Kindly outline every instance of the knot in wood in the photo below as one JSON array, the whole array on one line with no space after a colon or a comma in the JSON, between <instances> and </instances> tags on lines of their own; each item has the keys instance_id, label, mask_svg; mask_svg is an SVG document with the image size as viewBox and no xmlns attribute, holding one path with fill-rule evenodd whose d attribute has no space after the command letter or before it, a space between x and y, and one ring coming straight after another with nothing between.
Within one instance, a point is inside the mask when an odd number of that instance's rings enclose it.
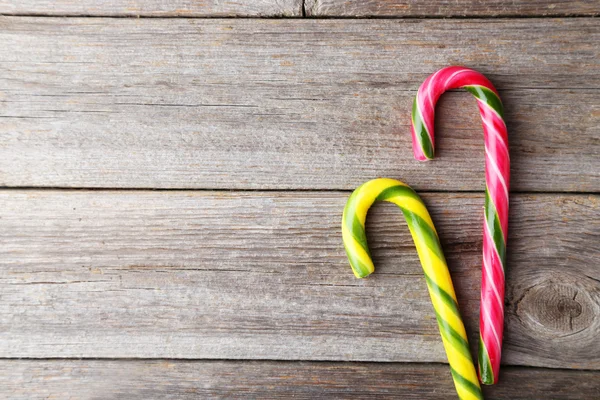
<instances>
[{"instance_id":1,"label":"knot in wood","mask_svg":"<svg viewBox=\"0 0 600 400\"><path fill-rule=\"evenodd\" d=\"M571 335L584 330L592 324L594 316L591 300L586 292L581 288L569 282L543 282L526 290L517 305L517 314L520 320L533 331L540 331L540 325L546 333L556 336Z\"/></svg>"},{"instance_id":2,"label":"knot in wood","mask_svg":"<svg viewBox=\"0 0 600 400\"><path fill-rule=\"evenodd\" d=\"M563 315L567 315L574 318L579 316L582 312L582 308L581 304L576 301L575 299L571 299L566 297L561 297L558 301L557 306L559 314Z\"/></svg>"}]
</instances>

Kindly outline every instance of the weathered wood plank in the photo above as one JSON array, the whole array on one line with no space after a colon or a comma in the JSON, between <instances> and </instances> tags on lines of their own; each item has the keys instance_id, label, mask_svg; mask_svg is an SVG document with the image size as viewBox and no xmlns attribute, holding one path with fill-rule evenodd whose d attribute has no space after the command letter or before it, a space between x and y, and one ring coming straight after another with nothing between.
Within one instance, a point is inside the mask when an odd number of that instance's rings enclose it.
<instances>
[{"instance_id":1,"label":"weathered wood plank","mask_svg":"<svg viewBox=\"0 0 600 400\"><path fill-rule=\"evenodd\" d=\"M302 0L282 0L202 1L178 0L168 2L156 0L104 0L100 1L88 0L22 0L18 1L0 0L0 13L8 15L42 15L73 16L85 15L100 16L161 16L176 17L263 16L302 16ZM508 16L512 17L588 15L592 16L600 14L600 4L597 0L585 1L562 0L556 1L534 0L518 0L509 2L461 0L457 1L440 0L424 2L420 1L378 0L305 0L306 16L403 17L430 17L473 16L488 17Z\"/></svg>"},{"instance_id":2,"label":"weathered wood plank","mask_svg":"<svg viewBox=\"0 0 600 400\"><path fill-rule=\"evenodd\" d=\"M438 160L425 164L413 161L409 133L411 101L424 77L441 66L462 63L487 73L500 89L506 105L513 167L513 189L519 191L599 191L600 185L600 24L597 19L445 20L209 20L2 18L0 22L0 186L186 188L350 189L375 176L397 176L421 190L483 190L483 139L474 100L467 93L450 93L439 106Z\"/></svg>"},{"instance_id":3,"label":"weathered wood plank","mask_svg":"<svg viewBox=\"0 0 600 400\"><path fill-rule=\"evenodd\" d=\"M557 1L537 0L519 0L507 2L502 2L491 0L435 0L431 1L405 0L305 0L306 16L385 17L438 17L461 16L495 17L502 16L510 17L529 16L553 16L586 15L592 16L600 14L600 4L599 0L583 1L561 0Z\"/></svg>"},{"instance_id":4,"label":"weathered wood plank","mask_svg":"<svg viewBox=\"0 0 600 400\"><path fill-rule=\"evenodd\" d=\"M0 357L128 357L392 361L444 362L445 358L415 250L398 210L390 204L377 206L370 217L368 229L378 273L366 280L355 280L346 261L339 232L340 215L348 193L121 191L0 191L0 294ZM506 302L507 321L504 360L507 364L600 369L600 274L596 264L600 248L600 222L597 217L599 196L569 195L514 195L512 199ZM482 194L429 194L424 196L436 220L472 338L477 338Z\"/></svg>"},{"instance_id":5,"label":"weathered wood plank","mask_svg":"<svg viewBox=\"0 0 600 400\"><path fill-rule=\"evenodd\" d=\"M316 398L407 399L447 399L456 397L448 366L440 365L384 363L270 362L151 360L143 361L75 360L0 360L0 396L13 399L30 399L67 398L73 399L106 398L148 399L227 398L312 399ZM591 399L600 397L600 372L560 370L513 367L504 367L498 385L483 387L486 397L496 399L524 399L541 398L564 399Z\"/></svg>"},{"instance_id":6,"label":"weathered wood plank","mask_svg":"<svg viewBox=\"0 0 600 400\"><path fill-rule=\"evenodd\" d=\"M297 17L302 15L302 0L240 0L230 1L208 0L199 1L183 0L171 0L167 1L157 0L82 0L75 1L69 0L0 0L0 14L11 15L43 15L66 16L141 16L164 17L272 17Z\"/></svg>"}]
</instances>

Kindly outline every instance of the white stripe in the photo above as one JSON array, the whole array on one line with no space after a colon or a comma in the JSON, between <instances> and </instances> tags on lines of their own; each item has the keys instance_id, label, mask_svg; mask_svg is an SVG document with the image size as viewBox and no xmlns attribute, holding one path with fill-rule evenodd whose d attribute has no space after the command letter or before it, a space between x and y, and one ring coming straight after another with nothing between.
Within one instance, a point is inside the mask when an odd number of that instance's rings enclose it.
<instances>
[{"instance_id":1,"label":"white stripe","mask_svg":"<svg viewBox=\"0 0 600 400\"><path fill-rule=\"evenodd\" d=\"M431 76L427 89L428 94L429 96L429 100L432 110L435 110L435 105L432 98L431 93L431 86L433 81L434 81L437 74L443 70L440 69Z\"/></svg>"},{"instance_id":2,"label":"white stripe","mask_svg":"<svg viewBox=\"0 0 600 400\"><path fill-rule=\"evenodd\" d=\"M501 343L493 322L486 307L485 308L483 304L482 303L481 308L484 312L484 314L487 318L492 331L497 342L498 349L500 350L501 348Z\"/></svg>"},{"instance_id":3,"label":"white stripe","mask_svg":"<svg viewBox=\"0 0 600 400\"><path fill-rule=\"evenodd\" d=\"M505 181L504 178L501 173L498 166L493 158L489 152L489 151L486 145L485 147L485 151L487 158L490 162L490 164L492 168L496 174L504 190L505 195L508 203L509 197L508 189Z\"/></svg>"},{"instance_id":4,"label":"white stripe","mask_svg":"<svg viewBox=\"0 0 600 400\"><path fill-rule=\"evenodd\" d=\"M491 286L495 295L497 300L501 307L501 309L504 309L503 301L500 296L499 294L491 273L491 270L484 256L483 260L483 264L484 264L483 268L487 277L488 281L491 282ZM502 271L503 273L504 275L504 271Z\"/></svg>"},{"instance_id":5,"label":"white stripe","mask_svg":"<svg viewBox=\"0 0 600 400\"><path fill-rule=\"evenodd\" d=\"M435 106L431 93L431 86L433 81L434 81L437 74L442 71L441 69L437 71L430 77L429 82L427 86L427 89L423 88L429 98L429 103L434 114L435 112ZM432 150L433 148L433 140L432 135L429 130L419 106L419 100L418 96L419 92L417 94L417 106L424 126L432 144Z\"/></svg>"},{"instance_id":6,"label":"white stripe","mask_svg":"<svg viewBox=\"0 0 600 400\"><path fill-rule=\"evenodd\" d=\"M489 125L491 124L482 116L482 122L487 126L489 131L492 131L497 140L502 143L503 148L506 150L507 157L510 162L510 156L507 144L506 143L500 134L493 125ZM501 118L500 120L504 123L504 122Z\"/></svg>"},{"instance_id":7,"label":"white stripe","mask_svg":"<svg viewBox=\"0 0 600 400\"><path fill-rule=\"evenodd\" d=\"M484 101L476 97L477 100L482 103L486 105L488 109L498 116L498 118L502 120L505 125L505 122L503 118L497 111ZM489 90L491 89L481 85L469 85L472 86L478 86L483 87Z\"/></svg>"},{"instance_id":8,"label":"white stripe","mask_svg":"<svg viewBox=\"0 0 600 400\"><path fill-rule=\"evenodd\" d=\"M496 130L487 123L486 119L482 116L482 120L484 124L485 124L492 129L498 138L502 143L504 147L506 150L507 157L510 163L510 154L508 148L508 144L504 142L504 140ZM506 124L502 116L493 108L488 104L480 99L476 97L477 101L485 105L487 109L494 113L502 122L506 130L507 130Z\"/></svg>"},{"instance_id":9,"label":"white stripe","mask_svg":"<svg viewBox=\"0 0 600 400\"><path fill-rule=\"evenodd\" d=\"M506 124L503 118L495 109L490 106L489 105L489 104L477 97L476 96L477 101L485 105L486 105L487 109L488 109L494 113L502 122L506 129ZM485 86L480 86L483 87ZM475 86L474 84L473 86Z\"/></svg>"},{"instance_id":10,"label":"white stripe","mask_svg":"<svg viewBox=\"0 0 600 400\"><path fill-rule=\"evenodd\" d=\"M444 89L449 84L447 83L457 75L461 73L468 72L472 71L468 69L464 69L462 70L456 71L456 72L452 74L449 78L447 78L445 83L444 85ZM467 84L466 86L468 86Z\"/></svg>"},{"instance_id":11,"label":"white stripe","mask_svg":"<svg viewBox=\"0 0 600 400\"><path fill-rule=\"evenodd\" d=\"M491 242L492 240L494 250L502 268L501 267L504 276L504 264L498 252L498 250L495 245L494 238L487 221L487 217L484 212L484 225L489 235Z\"/></svg>"}]
</instances>

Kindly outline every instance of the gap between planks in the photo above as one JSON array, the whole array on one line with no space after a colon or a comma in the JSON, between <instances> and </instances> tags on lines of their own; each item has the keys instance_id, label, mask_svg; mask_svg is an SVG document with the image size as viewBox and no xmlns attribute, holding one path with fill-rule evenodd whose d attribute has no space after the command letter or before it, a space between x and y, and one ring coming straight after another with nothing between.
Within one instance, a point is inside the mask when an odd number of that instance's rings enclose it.
<instances>
[{"instance_id":1,"label":"gap between planks","mask_svg":"<svg viewBox=\"0 0 600 400\"><path fill-rule=\"evenodd\" d=\"M351 194L354 189L334 188L329 189L323 188L287 188L282 189L238 188L182 188L122 187L73 187L19 186L0 186L0 191L52 191L75 192L87 191L92 192L117 192L121 191L126 192L196 192L233 193L237 192L242 193L263 193L267 194L280 193L342 193ZM510 190L509 195L551 195L558 196L564 194L585 196L598 194L598 192L592 191L528 191ZM441 189L437 190L427 189L418 191L419 194L480 194L486 192L483 190L463 190L461 191Z\"/></svg>"},{"instance_id":2,"label":"gap between planks","mask_svg":"<svg viewBox=\"0 0 600 400\"><path fill-rule=\"evenodd\" d=\"M572 18L596 16L600 13L594 2L581 2L555 1L551 2L518 0L507 4L490 1L478 1L458 0L452 3L436 0L424 3L389 0L385 1L309 0L276 0L257 2L227 2L207 1L199 3L192 3L175 0L166 5L152 0L139 4L134 1L114 0L99 5L89 0L85 0L75 3L62 0L57 0L52 2L24 0L16 4L0 0L0 15L48 17L103 17L126 18L243 18L272 19L295 18L348 19L398 19L417 18L421 19L448 18L490 19L499 18L548 18L555 17Z\"/></svg>"},{"instance_id":3,"label":"gap between planks","mask_svg":"<svg viewBox=\"0 0 600 400\"><path fill-rule=\"evenodd\" d=\"M468 15L464 16L456 15L447 16L431 15L384 16L307 16L303 15L293 16L203 16L167 15L147 15L143 14L137 15L103 14L51 14L29 13L5 13L0 13L0 17L21 17L25 18L29 17L44 18L70 18L125 19L212 19L235 20L283 20L292 19L327 20L440 20L487 20L510 19L552 19L556 18L565 19L573 19L596 18L600 16L600 13L596 14L576 14L530 15L524 14L520 15L504 14L492 16L486 16Z\"/></svg>"}]
</instances>

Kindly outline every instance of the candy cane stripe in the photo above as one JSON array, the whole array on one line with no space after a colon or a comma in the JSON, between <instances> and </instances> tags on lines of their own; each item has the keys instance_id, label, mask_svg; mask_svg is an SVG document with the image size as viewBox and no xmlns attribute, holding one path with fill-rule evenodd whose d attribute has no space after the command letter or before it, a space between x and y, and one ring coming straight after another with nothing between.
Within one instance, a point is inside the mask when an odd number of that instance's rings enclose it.
<instances>
[{"instance_id":1,"label":"candy cane stripe","mask_svg":"<svg viewBox=\"0 0 600 400\"><path fill-rule=\"evenodd\" d=\"M467 69L463 69L452 73L445 81L444 85L442 86L448 86L450 82L452 82L455 77L460 74L462 74L470 71ZM441 71L443 71L442 69Z\"/></svg>"},{"instance_id":2,"label":"candy cane stripe","mask_svg":"<svg viewBox=\"0 0 600 400\"><path fill-rule=\"evenodd\" d=\"M465 89L470 92L479 100L484 104L488 106L498 115L500 119L504 118L503 116L504 112L502 103L499 97L491 90L483 86L477 85L471 86L465 86Z\"/></svg>"},{"instance_id":3,"label":"candy cane stripe","mask_svg":"<svg viewBox=\"0 0 600 400\"><path fill-rule=\"evenodd\" d=\"M424 156L429 159L433 158L433 147L432 138L428 131L426 126L423 121L423 119L418 103L418 93L416 98L413 104L412 119L413 133L418 140Z\"/></svg>"},{"instance_id":4,"label":"candy cane stripe","mask_svg":"<svg viewBox=\"0 0 600 400\"><path fill-rule=\"evenodd\" d=\"M494 250L502 267L502 270L504 270L503 266L505 257L506 249L498 215L495 209L494 205L489 196L489 192L486 187L486 212L485 225L487 229L487 233L494 244Z\"/></svg>"},{"instance_id":5,"label":"candy cane stripe","mask_svg":"<svg viewBox=\"0 0 600 400\"><path fill-rule=\"evenodd\" d=\"M440 70L439 70L433 74L429 79L428 89L427 92L430 93L431 93L431 87L432 83L436 80L437 75L442 71ZM430 96L429 97L430 108L433 109L435 108L435 103L434 99Z\"/></svg>"},{"instance_id":6,"label":"candy cane stripe","mask_svg":"<svg viewBox=\"0 0 600 400\"><path fill-rule=\"evenodd\" d=\"M342 235L348 259L355 275L360 278L367 276L375 270L368 249L364 224L368 210L375 201L389 201L399 206L406 220L419 256L445 350L447 355L456 389L460 399L483 399L475 367L471 358L466 332L461 317L453 286L436 230L424 204L416 192L406 185L396 180L380 178L367 182L355 190L349 198L342 216Z\"/></svg>"},{"instance_id":7,"label":"candy cane stripe","mask_svg":"<svg viewBox=\"0 0 600 400\"><path fill-rule=\"evenodd\" d=\"M486 160L488 161L490 166L491 166L495 176L503 187L505 196L508 201L509 197L509 194L507 185L504 179L501 174L500 170L494 159L494 158L493 154L489 151L487 147L485 147Z\"/></svg>"},{"instance_id":8,"label":"candy cane stripe","mask_svg":"<svg viewBox=\"0 0 600 400\"><path fill-rule=\"evenodd\" d=\"M489 354L482 336L480 336L479 347L478 355L479 373L480 380L484 382L489 380L494 379L493 370Z\"/></svg>"},{"instance_id":9,"label":"candy cane stripe","mask_svg":"<svg viewBox=\"0 0 600 400\"><path fill-rule=\"evenodd\" d=\"M483 268L482 268L487 277L488 281L493 281L493 277L491 273L491 270L487 263L486 259L484 257L483 262ZM498 303L502 308L504 307L503 300L499 293L497 288L496 285L491 285L493 291L496 299Z\"/></svg>"},{"instance_id":10,"label":"candy cane stripe","mask_svg":"<svg viewBox=\"0 0 600 400\"><path fill-rule=\"evenodd\" d=\"M489 313L489 311L486 306L482 306L482 309L485 316L489 322L490 324L489 323L490 328L493 333L493 335L496 340L497 344L500 348L501 345L501 342L498 335L492 322L493 322Z\"/></svg>"},{"instance_id":11,"label":"candy cane stripe","mask_svg":"<svg viewBox=\"0 0 600 400\"><path fill-rule=\"evenodd\" d=\"M487 119L482 119L482 120L489 132L493 134L495 138L497 143L500 143L503 148L504 152L505 150L508 158L509 154L507 143L506 143L504 138L501 137L499 133L497 128ZM498 120L503 122L504 123L505 122L501 119ZM506 127L503 128L506 129Z\"/></svg>"},{"instance_id":12,"label":"candy cane stripe","mask_svg":"<svg viewBox=\"0 0 600 400\"><path fill-rule=\"evenodd\" d=\"M480 387L472 382L466 379L458 373L451 367L451 373L455 382L458 381L461 387L465 389L472 397L477 399L479 398L483 398L482 392Z\"/></svg>"},{"instance_id":13,"label":"candy cane stripe","mask_svg":"<svg viewBox=\"0 0 600 400\"><path fill-rule=\"evenodd\" d=\"M505 267L510 177L510 161L508 147L508 139L503 106L497 91L490 81L480 73L467 68L454 66L441 69L426 79L419 89L413 105L412 120L413 151L416 159L422 161L434 158L434 115L435 103L444 92L451 89L464 88L476 97L483 124L486 166L486 186L484 216L483 262L482 285L482 303L480 317L480 330L479 373L481 381L486 384L497 383L500 365L503 324L504 271ZM490 287L493 294L489 293Z\"/></svg>"}]
</instances>

